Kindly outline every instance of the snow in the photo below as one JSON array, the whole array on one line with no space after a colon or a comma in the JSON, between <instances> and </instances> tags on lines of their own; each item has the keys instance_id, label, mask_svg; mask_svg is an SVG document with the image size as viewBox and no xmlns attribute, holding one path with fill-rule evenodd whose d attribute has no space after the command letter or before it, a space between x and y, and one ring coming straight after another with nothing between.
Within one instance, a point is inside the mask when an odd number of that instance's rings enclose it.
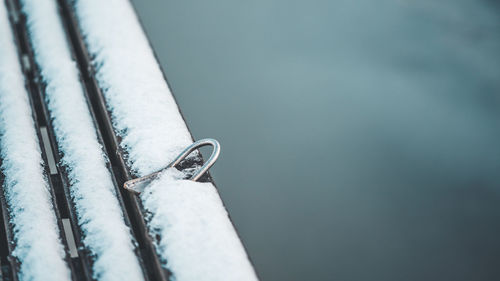
<instances>
[{"instance_id":1,"label":"snow","mask_svg":"<svg viewBox=\"0 0 500 281\"><path fill-rule=\"evenodd\" d=\"M84 94L76 64L72 59L70 51L54 0L22 0L23 10L27 17L28 27L30 38L43 81L46 85L46 98L59 149L63 155L61 162L68 172L71 194L78 218L78 222L84 234L83 243L90 251L94 258L93 273L95 279L104 281L143 280L143 275L136 256L130 230L125 223L123 213L119 203L111 176L106 166L106 158L98 139L95 127Z\"/></svg>"},{"instance_id":2,"label":"snow","mask_svg":"<svg viewBox=\"0 0 500 281\"><path fill-rule=\"evenodd\" d=\"M15 247L11 255L20 261L20 270L18 276L20 280L52 280L56 281L71 280L70 272L64 260L65 256L64 248L61 241L47 181L43 170L41 152L35 128L27 92L25 88L24 80L9 23L3 0L0 5L0 155L2 160L1 169L4 175L3 189L9 210L10 222L13 228Z\"/></svg>"},{"instance_id":3,"label":"snow","mask_svg":"<svg viewBox=\"0 0 500 281\"><path fill-rule=\"evenodd\" d=\"M234 230L227 213L215 188L211 183L202 183L181 179L186 175L174 168L170 168L144 190L141 196L143 203L151 213L148 223L153 235L158 234L162 237L157 246L159 253L166 261L168 266L173 272L177 281L186 280L257 280L256 276L239 239Z\"/></svg>"},{"instance_id":4,"label":"snow","mask_svg":"<svg viewBox=\"0 0 500 281\"><path fill-rule=\"evenodd\" d=\"M128 0L77 0L74 7L84 39L96 69L96 77L102 90L111 115L115 131L121 138L121 146L128 155L127 163L137 176L144 176L161 169L168 165L185 147L192 143L191 137L133 9ZM171 170L146 188L141 197L144 206L150 215L148 225L152 237L161 237L156 243L157 251L177 281L198 280L256 280L257 278L243 247L230 221L215 187L210 183L199 183L179 179L179 175Z\"/></svg>"}]
</instances>

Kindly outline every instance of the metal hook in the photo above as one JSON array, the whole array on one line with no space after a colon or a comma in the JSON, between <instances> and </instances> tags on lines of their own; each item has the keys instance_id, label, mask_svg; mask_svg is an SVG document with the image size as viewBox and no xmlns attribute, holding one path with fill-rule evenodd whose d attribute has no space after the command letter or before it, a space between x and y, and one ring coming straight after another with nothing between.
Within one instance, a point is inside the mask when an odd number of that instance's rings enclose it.
<instances>
[{"instance_id":1,"label":"metal hook","mask_svg":"<svg viewBox=\"0 0 500 281\"><path fill-rule=\"evenodd\" d=\"M213 147L212 153L208 159L201 168L197 171L191 176L190 180L196 181L212 167L215 163L220 153L220 145L218 141L210 138L206 138L195 142L186 148L168 165L164 168L160 170L149 175L127 181L124 184L124 188L128 190L136 193L140 193L148 183L159 177L161 173L168 169L177 165L196 149L209 145Z\"/></svg>"}]
</instances>

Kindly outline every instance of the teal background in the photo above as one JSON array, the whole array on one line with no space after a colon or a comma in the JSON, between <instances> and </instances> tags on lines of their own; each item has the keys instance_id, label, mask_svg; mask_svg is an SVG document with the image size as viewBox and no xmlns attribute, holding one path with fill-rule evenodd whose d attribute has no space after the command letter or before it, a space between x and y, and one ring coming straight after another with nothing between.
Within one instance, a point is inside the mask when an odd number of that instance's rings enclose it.
<instances>
[{"instance_id":1,"label":"teal background","mask_svg":"<svg viewBox=\"0 0 500 281\"><path fill-rule=\"evenodd\" d=\"M222 143L222 156L212 171L220 193L262 280L500 280L500 5L497 1L473 0L365 0L295 1L273 0L236 1L222 0L207 1L133 0L134 4L195 138L214 137Z\"/></svg>"}]
</instances>

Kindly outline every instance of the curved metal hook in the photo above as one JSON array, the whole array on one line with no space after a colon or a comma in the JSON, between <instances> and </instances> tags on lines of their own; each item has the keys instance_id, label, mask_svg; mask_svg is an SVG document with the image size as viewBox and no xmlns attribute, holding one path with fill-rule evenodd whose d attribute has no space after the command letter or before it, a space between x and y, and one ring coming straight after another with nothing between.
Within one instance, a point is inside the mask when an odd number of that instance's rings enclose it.
<instances>
[{"instance_id":1,"label":"curved metal hook","mask_svg":"<svg viewBox=\"0 0 500 281\"><path fill-rule=\"evenodd\" d=\"M149 175L127 181L124 184L124 188L128 190L136 193L140 193L148 183L155 179L159 177L159 175L167 169L173 167L177 165L196 149L209 145L213 147L212 153L202 167L191 176L190 180L196 181L204 174L214 165L220 154L220 145L218 141L210 138L206 138L195 142L186 148L168 165L164 168L160 170Z\"/></svg>"},{"instance_id":2,"label":"curved metal hook","mask_svg":"<svg viewBox=\"0 0 500 281\"><path fill-rule=\"evenodd\" d=\"M196 181L206 172L214 165L219 156L220 152L220 145L218 141L210 138L206 138L195 142L180 153L177 157L167 168L176 166L183 160L192 152L197 149L209 145L213 147L213 151L209 158L204 164L197 172L193 174L190 180Z\"/></svg>"}]
</instances>

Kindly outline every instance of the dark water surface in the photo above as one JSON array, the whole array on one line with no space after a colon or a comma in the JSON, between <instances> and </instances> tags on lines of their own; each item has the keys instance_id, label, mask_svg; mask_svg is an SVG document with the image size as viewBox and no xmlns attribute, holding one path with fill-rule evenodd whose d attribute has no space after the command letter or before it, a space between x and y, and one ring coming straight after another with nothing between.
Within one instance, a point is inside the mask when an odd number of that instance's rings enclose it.
<instances>
[{"instance_id":1,"label":"dark water surface","mask_svg":"<svg viewBox=\"0 0 500 281\"><path fill-rule=\"evenodd\" d=\"M500 280L500 8L498 2L481 0L364 0L294 1L272 0L237 1L223 0L205 1L133 0L195 138L214 137L222 142L222 156L213 172L221 194L262 279L271 280Z\"/></svg>"}]
</instances>

